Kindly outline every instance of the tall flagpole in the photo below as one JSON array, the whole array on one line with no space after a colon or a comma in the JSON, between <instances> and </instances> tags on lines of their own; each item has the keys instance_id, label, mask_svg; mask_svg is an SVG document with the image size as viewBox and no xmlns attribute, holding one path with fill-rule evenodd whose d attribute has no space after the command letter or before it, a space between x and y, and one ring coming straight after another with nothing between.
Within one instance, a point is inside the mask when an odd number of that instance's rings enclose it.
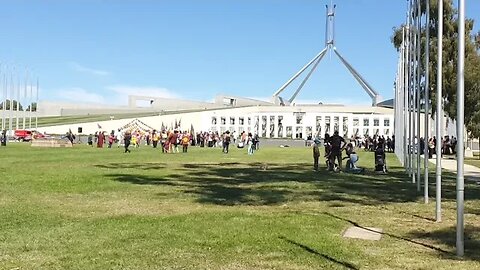
<instances>
[{"instance_id":1,"label":"tall flagpole","mask_svg":"<svg viewBox=\"0 0 480 270\"><path fill-rule=\"evenodd\" d=\"M30 81L29 79L30 89L30 97L29 102L30 102L29 119L29 128L32 129L32 117L33 101L33 88L31 79L29 77ZM36 131L36 128L35 129Z\"/></svg>"},{"instance_id":2,"label":"tall flagpole","mask_svg":"<svg viewBox=\"0 0 480 270\"><path fill-rule=\"evenodd\" d=\"M16 73L17 79L17 84L15 88L16 92L17 101L16 108L17 112L15 113L16 123L16 130L19 129L19 124L20 106L20 100L21 96L20 93L20 73L18 73L17 75Z\"/></svg>"},{"instance_id":3,"label":"tall flagpole","mask_svg":"<svg viewBox=\"0 0 480 270\"><path fill-rule=\"evenodd\" d=\"M35 120L35 128L37 131L38 127L38 117L39 101L39 80L37 76L36 91L36 103Z\"/></svg>"},{"instance_id":4,"label":"tall flagpole","mask_svg":"<svg viewBox=\"0 0 480 270\"><path fill-rule=\"evenodd\" d=\"M0 79L2 79L1 83L2 87L0 96L1 96L0 103L2 106L1 111L2 109L2 118L1 131L3 131L5 127L5 109L4 111L5 106L5 102L6 98L5 93L5 83L4 85L5 78L5 74L3 71L3 65L0 65ZM3 78L2 76L3 74Z\"/></svg>"},{"instance_id":5,"label":"tall flagpole","mask_svg":"<svg viewBox=\"0 0 480 270\"><path fill-rule=\"evenodd\" d=\"M14 92L13 75L15 68L13 68L13 72L11 69L10 78L10 87L9 101L10 105L9 112L9 135L12 135L13 125L13 120L12 122L13 116L13 102Z\"/></svg>"},{"instance_id":6,"label":"tall flagpole","mask_svg":"<svg viewBox=\"0 0 480 270\"><path fill-rule=\"evenodd\" d=\"M422 66L421 55L421 26L422 28L421 19L421 1L417 0L417 18L416 16L417 24L417 49L416 47L417 53L417 74L416 97L416 108L417 106L416 113L416 151L417 149L416 157L417 165L416 169L417 175L417 191L421 191L421 168L420 143L421 131L420 126L421 116L420 118L421 112L420 113L421 85Z\"/></svg>"},{"instance_id":7,"label":"tall flagpole","mask_svg":"<svg viewBox=\"0 0 480 270\"><path fill-rule=\"evenodd\" d=\"M424 202L427 203L429 202L429 177L428 173L429 161L429 119L430 115L429 102L429 93L430 89L429 80L430 56L429 58L430 48L430 28L429 30L430 24L430 0L426 0L426 33L425 56L425 81L424 98L425 108L424 112L425 116L424 145Z\"/></svg>"},{"instance_id":8,"label":"tall flagpole","mask_svg":"<svg viewBox=\"0 0 480 270\"><path fill-rule=\"evenodd\" d=\"M457 213L456 240L457 256L464 256L464 74L465 42L465 0L458 0L459 17L458 22L458 55L457 78L457 137L458 139L456 152L457 154L457 183L456 187L457 199Z\"/></svg>"},{"instance_id":9,"label":"tall flagpole","mask_svg":"<svg viewBox=\"0 0 480 270\"><path fill-rule=\"evenodd\" d=\"M409 118L410 124L410 129L409 127L410 134L409 138L410 144L410 172L412 179L412 183L415 183L416 177L414 170L415 166L414 158L413 160L414 155L413 154L415 149L414 146L413 130L415 129L414 114L415 104L414 100L415 86L415 53L416 42L415 33L414 15L413 2L415 0L410 0L410 19L412 27L411 35L412 43L411 41L410 60L410 83L409 91L410 93L409 100L410 114Z\"/></svg>"},{"instance_id":10,"label":"tall flagpole","mask_svg":"<svg viewBox=\"0 0 480 270\"><path fill-rule=\"evenodd\" d=\"M442 126L441 124L443 117L442 113L443 109L442 98L443 98L442 91L443 73L442 75L443 65L443 0L438 0L438 37L437 35L438 43L437 77L436 108L436 118L435 116L436 124L436 145L435 143L436 153L436 222L442 222L441 209L441 179L442 175L441 160L441 130Z\"/></svg>"}]
</instances>

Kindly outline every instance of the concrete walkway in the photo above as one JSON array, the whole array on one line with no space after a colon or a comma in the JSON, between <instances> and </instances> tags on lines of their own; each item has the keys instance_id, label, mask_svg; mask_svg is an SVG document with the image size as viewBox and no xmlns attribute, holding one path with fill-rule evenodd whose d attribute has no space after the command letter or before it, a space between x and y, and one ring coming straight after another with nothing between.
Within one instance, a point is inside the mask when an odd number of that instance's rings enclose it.
<instances>
[{"instance_id":1,"label":"concrete walkway","mask_svg":"<svg viewBox=\"0 0 480 270\"><path fill-rule=\"evenodd\" d=\"M464 176L466 180L476 181L479 185L480 183L480 168L468 164L464 164ZM441 163L442 168L455 173L457 172L457 161L454 159L443 159L442 158ZM436 164L436 158L429 159L430 163Z\"/></svg>"}]
</instances>

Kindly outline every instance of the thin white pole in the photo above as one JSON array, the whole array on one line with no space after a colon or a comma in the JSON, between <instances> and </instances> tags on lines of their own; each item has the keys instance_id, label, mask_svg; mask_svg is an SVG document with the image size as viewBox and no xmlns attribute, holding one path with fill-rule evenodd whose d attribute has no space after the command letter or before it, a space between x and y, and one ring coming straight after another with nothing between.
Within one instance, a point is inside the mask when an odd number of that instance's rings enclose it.
<instances>
[{"instance_id":1,"label":"thin white pole","mask_svg":"<svg viewBox=\"0 0 480 270\"><path fill-rule=\"evenodd\" d=\"M457 225L456 240L457 256L464 256L464 74L465 42L465 0L458 0L459 17L458 22L458 55L457 78L457 142L457 184L456 188L457 196Z\"/></svg>"},{"instance_id":2,"label":"thin white pole","mask_svg":"<svg viewBox=\"0 0 480 270\"><path fill-rule=\"evenodd\" d=\"M412 178L412 183L416 182L414 171L414 165L413 142L414 118L414 97L415 77L416 79L415 72L415 47L416 43L415 28L413 17L413 0L411 0L411 14L410 16L411 26L410 63L410 71L409 94L409 110L410 108L409 118L410 124L409 129L410 165L410 175Z\"/></svg>"},{"instance_id":3,"label":"thin white pole","mask_svg":"<svg viewBox=\"0 0 480 270\"><path fill-rule=\"evenodd\" d=\"M13 78L15 68L12 72L11 70L10 83L10 90L9 101L10 105L9 112L9 133L10 137L12 135L13 127L13 107L14 89L14 82L13 84L14 79Z\"/></svg>"},{"instance_id":4,"label":"thin white pole","mask_svg":"<svg viewBox=\"0 0 480 270\"><path fill-rule=\"evenodd\" d=\"M416 183L416 164L414 159L415 157L415 132L416 128L415 117L415 107L417 79L416 75L418 70L416 53L417 47L417 38L416 31L418 31L417 27L416 18L416 9L412 4L412 22L413 26L412 31L413 44L412 51L412 85L411 89L412 93L411 100L411 119L412 125L410 133L411 151L412 159L411 157L412 175L412 183Z\"/></svg>"},{"instance_id":5,"label":"thin white pole","mask_svg":"<svg viewBox=\"0 0 480 270\"><path fill-rule=\"evenodd\" d=\"M36 93L36 103L35 120L35 128L37 131L38 127L38 117L39 101L39 80L37 76Z\"/></svg>"},{"instance_id":6,"label":"thin white pole","mask_svg":"<svg viewBox=\"0 0 480 270\"><path fill-rule=\"evenodd\" d=\"M19 73L17 75L17 88L16 86L17 92L17 104L16 121L16 129L20 129L19 121L20 115L20 109L21 91L21 87L20 70Z\"/></svg>"},{"instance_id":7,"label":"thin white pole","mask_svg":"<svg viewBox=\"0 0 480 270\"><path fill-rule=\"evenodd\" d=\"M429 166L429 119L430 115L429 102L429 93L430 89L429 80L429 74L430 60L429 56L430 50L430 28L430 14L429 16L430 8L430 0L426 0L426 30L425 59L425 81L424 98L425 108L424 113L425 117L424 144L424 202L427 203L429 202L429 176L428 172Z\"/></svg>"},{"instance_id":8,"label":"thin white pole","mask_svg":"<svg viewBox=\"0 0 480 270\"><path fill-rule=\"evenodd\" d=\"M30 96L28 100L29 100L30 105L30 109L28 111L28 128L31 129L32 129L32 103L33 103L32 101L33 97L32 99L33 93L33 86L34 85L30 84Z\"/></svg>"},{"instance_id":9,"label":"thin white pole","mask_svg":"<svg viewBox=\"0 0 480 270\"><path fill-rule=\"evenodd\" d=\"M442 88L443 76L442 72L443 68L443 6L443 0L438 0L438 37L437 35L438 43L437 78L436 107L437 105L436 116L436 159L436 222L442 222L441 209L441 184L442 180L441 157L441 123L443 118L442 109L443 106L442 101L443 96L442 93Z\"/></svg>"},{"instance_id":10,"label":"thin white pole","mask_svg":"<svg viewBox=\"0 0 480 270\"><path fill-rule=\"evenodd\" d=\"M415 148L417 151L416 159L417 163L417 191L420 191L421 187L421 181L422 175L421 171L420 148L420 104L420 98L421 98L420 94L421 82L420 83L422 72L422 60L421 56L422 46L422 22L421 18L422 16L421 12L422 12L420 4L420 0L417 0L417 14L416 18L417 24L417 47L415 48L417 51L417 72L416 97L415 101L417 105L416 116L417 118L415 127L417 128L416 132L416 136L417 142Z\"/></svg>"}]
</instances>

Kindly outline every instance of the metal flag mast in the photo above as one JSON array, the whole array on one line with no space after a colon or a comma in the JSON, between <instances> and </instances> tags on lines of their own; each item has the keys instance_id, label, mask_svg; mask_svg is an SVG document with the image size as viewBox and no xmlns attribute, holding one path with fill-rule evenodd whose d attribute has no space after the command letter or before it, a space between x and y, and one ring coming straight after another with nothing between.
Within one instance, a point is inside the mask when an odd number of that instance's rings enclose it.
<instances>
[{"instance_id":1,"label":"metal flag mast","mask_svg":"<svg viewBox=\"0 0 480 270\"><path fill-rule=\"evenodd\" d=\"M373 88L353 67L339 52L335 46L335 11L336 5L326 5L327 10L326 15L325 48L312 59L274 93L272 97L274 103L278 105L291 105L301 90L315 70L327 52L332 52L339 58L341 62L347 69L370 97L372 100L372 106L376 106L380 101L380 96ZM313 64L313 66L301 83L290 99L285 100L279 95L297 78L307 69Z\"/></svg>"}]
</instances>

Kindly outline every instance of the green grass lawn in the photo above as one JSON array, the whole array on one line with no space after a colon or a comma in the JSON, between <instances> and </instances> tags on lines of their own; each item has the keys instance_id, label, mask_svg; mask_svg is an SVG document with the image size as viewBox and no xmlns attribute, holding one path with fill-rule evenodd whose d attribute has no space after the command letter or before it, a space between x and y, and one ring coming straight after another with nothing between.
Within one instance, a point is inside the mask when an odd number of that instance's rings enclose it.
<instances>
[{"instance_id":1,"label":"green grass lawn","mask_svg":"<svg viewBox=\"0 0 480 270\"><path fill-rule=\"evenodd\" d=\"M136 118L150 116L158 115L160 113L150 112L142 112L138 113L113 114L95 115L85 115L63 116L58 116L38 117L38 127L42 127L56 125L71 124L89 122L103 121L107 121L111 119L110 117L113 116L115 120L121 119ZM8 124L8 120L6 123Z\"/></svg>"},{"instance_id":2,"label":"green grass lawn","mask_svg":"<svg viewBox=\"0 0 480 270\"><path fill-rule=\"evenodd\" d=\"M393 155L388 155L389 175L377 175L372 172L373 154L361 151L360 165L369 169L364 175L312 172L311 148L265 148L248 157L245 150L232 149L229 155L222 154L220 149L191 148L187 154L162 154L160 150L142 147L125 155L121 149L99 149L77 144L73 149L62 148L54 149L31 148L28 144L12 143L0 150L0 269L476 269L480 268L480 187L469 183L466 187L466 256L462 259L455 258L455 188L453 175L444 178L443 223L434 223L435 202L424 204L420 193L405 175ZM366 227L378 227L384 230L383 238L376 242L342 238L343 231L354 224Z\"/></svg>"},{"instance_id":3,"label":"green grass lawn","mask_svg":"<svg viewBox=\"0 0 480 270\"><path fill-rule=\"evenodd\" d=\"M465 159L465 163L468 164L475 166L479 168L480 168L480 159L477 157L476 157L472 159Z\"/></svg>"}]
</instances>

